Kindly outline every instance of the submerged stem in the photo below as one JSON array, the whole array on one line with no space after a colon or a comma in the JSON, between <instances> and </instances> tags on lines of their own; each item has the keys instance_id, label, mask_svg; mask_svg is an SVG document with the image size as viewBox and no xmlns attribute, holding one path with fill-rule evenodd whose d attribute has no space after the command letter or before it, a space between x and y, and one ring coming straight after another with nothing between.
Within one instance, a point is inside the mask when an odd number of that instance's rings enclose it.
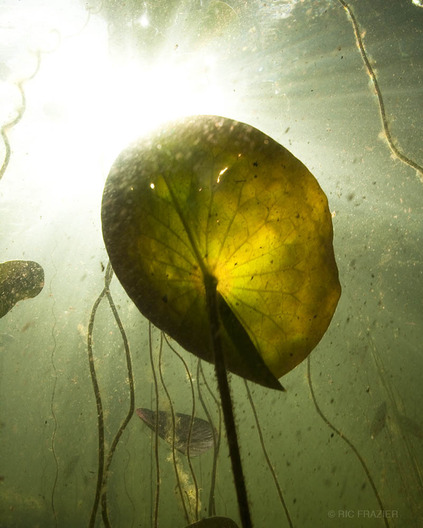
<instances>
[{"instance_id":1,"label":"submerged stem","mask_svg":"<svg viewBox=\"0 0 423 528\"><path fill-rule=\"evenodd\" d=\"M210 516L216 516L215 501L215 496L214 498L216 480L217 462L220 447L221 435L221 405L208 384L203 371L201 361L202 360L198 359L197 368L197 385L199 398L208 420L212 427L213 435L213 464L212 468L209 498L208 512ZM217 407L219 420L218 431L216 431L211 414L207 407L200 388L200 373L202 377L203 382L214 401Z\"/></svg>"},{"instance_id":2,"label":"submerged stem","mask_svg":"<svg viewBox=\"0 0 423 528\"><path fill-rule=\"evenodd\" d=\"M91 378L96 402L97 412L98 442L98 459L97 480L95 497L89 521L89 528L94 528L101 495L101 490L104 476L105 454L105 445L104 416L102 400L95 367L95 363L93 351L93 332L96 313L99 306L102 300L106 295L109 285L107 273L106 276L105 286L94 304L91 313L88 327L87 340L87 349L89 364Z\"/></svg>"},{"instance_id":3,"label":"submerged stem","mask_svg":"<svg viewBox=\"0 0 423 528\"><path fill-rule=\"evenodd\" d=\"M252 528L252 524L249 507L244 476L243 473L235 424L230 391L224 359L220 336L220 328L217 303L217 282L215 277L206 273L204 275L204 282L206 293L206 300L210 325L211 341L212 347L214 354L215 370L220 394L231 461L240 515L243 528Z\"/></svg>"},{"instance_id":4,"label":"submerged stem","mask_svg":"<svg viewBox=\"0 0 423 528\"><path fill-rule=\"evenodd\" d=\"M247 397L250 403L256 424L257 429L259 436L260 442L266 462L273 478L279 497L281 503L285 512L286 517L290 528L293 528L293 525L286 502L275 471L272 464L269 456L266 449L262 430L259 421L255 405L247 382L248 381L244 380L245 387L247 392Z\"/></svg>"},{"instance_id":5,"label":"submerged stem","mask_svg":"<svg viewBox=\"0 0 423 528\"><path fill-rule=\"evenodd\" d=\"M176 486L179 492L181 503L184 510L186 521L188 523L190 523L190 519L185 501L184 495L178 470L178 464L175 445L176 443L176 421L175 414L171 397L168 389L164 381L163 374L162 366L162 362L163 338L167 339L162 331L161 333L160 343L159 362L159 374L162 385L167 397L169 406L171 419L172 423L172 457L176 481Z\"/></svg>"},{"instance_id":6,"label":"submerged stem","mask_svg":"<svg viewBox=\"0 0 423 528\"><path fill-rule=\"evenodd\" d=\"M150 362L154 381L156 406L155 410L156 414L155 433L154 453L155 457L156 473L156 487L155 492L154 513L154 517L152 520L154 528L158 527L159 500L160 498L160 468L158 452L158 427L159 405L159 396L157 378L155 369L154 364L153 352L152 339L152 325L149 321L149 342Z\"/></svg>"}]
</instances>

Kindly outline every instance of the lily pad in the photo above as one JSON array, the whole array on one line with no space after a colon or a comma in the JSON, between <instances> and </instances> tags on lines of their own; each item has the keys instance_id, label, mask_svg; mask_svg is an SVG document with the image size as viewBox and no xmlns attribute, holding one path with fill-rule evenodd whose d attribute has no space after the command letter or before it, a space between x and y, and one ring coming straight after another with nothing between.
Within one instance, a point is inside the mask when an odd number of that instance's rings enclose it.
<instances>
[{"instance_id":1,"label":"lily pad","mask_svg":"<svg viewBox=\"0 0 423 528\"><path fill-rule=\"evenodd\" d=\"M31 261L12 260L0 264L0 318L8 313L18 301L35 297L41 292L44 286L44 270L37 262Z\"/></svg>"},{"instance_id":2,"label":"lily pad","mask_svg":"<svg viewBox=\"0 0 423 528\"><path fill-rule=\"evenodd\" d=\"M205 360L214 362L205 292L205 278L214 277L219 301L220 335L227 369L248 379L269 387L278 388L277 379L300 363L318 343L329 325L340 295L340 287L332 242L332 221L326 196L309 170L285 148L260 131L249 125L218 116L195 116L169 123L131 145L117 157L106 182L102 204L102 220L103 236L113 269L125 289L142 313L154 324L175 339L184 348Z\"/></svg>"}]
</instances>

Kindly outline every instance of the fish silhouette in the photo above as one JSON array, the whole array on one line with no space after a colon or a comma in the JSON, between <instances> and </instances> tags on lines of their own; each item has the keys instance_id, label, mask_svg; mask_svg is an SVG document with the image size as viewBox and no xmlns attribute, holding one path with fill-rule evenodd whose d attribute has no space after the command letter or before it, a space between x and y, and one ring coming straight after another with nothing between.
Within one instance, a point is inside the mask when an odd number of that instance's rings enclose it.
<instances>
[{"instance_id":1,"label":"fish silhouette","mask_svg":"<svg viewBox=\"0 0 423 528\"><path fill-rule=\"evenodd\" d=\"M382 430L386 426L387 410L387 405L385 401L380 404L375 413L372 423L370 427L370 435L372 439L376 438L376 437Z\"/></svg>"},{"instance_id":2,"label":"fish silhouette","mask_svg":"<svg viewBox=\"0 0 423 528\"><path fill-rule=\"evenodd\" d=\"M371 438L374 439L386 425L388 416L387 413L387 405L384 401L377 409L373 420L370 428ZM402 414L397 414L396 417L397 417L396 421L402 430L407 432L413 434L416 438L423 439L423 429L420 424L413 420L407 416Z\"/></svg>"},{"instance_id":3,"label":"fish silhouette","mask_svg":"<svg viewBox=\"0 0 423 528\"><path fill-rule=\"evenodd\" d=\"M208 421L185 414L176 412L175 414L175 436L174 445L175 449L187 456L188 440L191 422L192 421L191 434L189 448L189 452L190 456L194 457L199 455L210 449L213 445L213 437L215 430ZM157 418L157 431L159 436L172 446L173 440L173 431L172 416L171 412L165 411L155 411L144 408L138 408L136 413L147 426L154 431L156 431L156 416Z\"/></svg>"}]
</instances>

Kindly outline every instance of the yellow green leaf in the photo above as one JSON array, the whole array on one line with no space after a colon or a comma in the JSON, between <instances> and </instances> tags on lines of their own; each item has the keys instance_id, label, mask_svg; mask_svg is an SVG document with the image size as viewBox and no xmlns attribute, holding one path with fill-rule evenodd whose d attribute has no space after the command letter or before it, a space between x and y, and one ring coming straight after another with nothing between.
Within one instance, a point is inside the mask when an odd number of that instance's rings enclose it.
<instances>
[{"instance_id":1,"label":"yellow green leaf","mask_svg":"<svg viewBox=\"0 0 423 528\"><path fill-rule=\"evenodd\" d=\"M103 236L115 273L131 298L146 317L176 340L187 350L208 361L213 362L204 278L214 276L218 295L224 302L219 302L220 332L226 367L234 373L267 386L275 386L274 380L292 369L306 357L319 341L329 325L341 293L332 242L332 222L326 197L316 180L303 164L282 146L255 128L245 124L217 116L195 116L164 125L154 133L139 140L121 153L112 167L105 186L102 207ZM251 355L243 355L246 339L251 342L262 368L252 364ZM227 321L231 311L236 329Z\"/></svg>"}]
</instances>

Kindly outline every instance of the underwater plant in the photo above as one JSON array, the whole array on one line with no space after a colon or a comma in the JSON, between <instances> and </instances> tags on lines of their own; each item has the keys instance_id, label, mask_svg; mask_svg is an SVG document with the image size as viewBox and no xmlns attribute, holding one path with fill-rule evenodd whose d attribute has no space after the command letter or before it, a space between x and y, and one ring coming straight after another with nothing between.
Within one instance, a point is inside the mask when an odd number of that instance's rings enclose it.
<instances>
[{"instance_id":1,"label":"underwater plant","mask_svg":"<svg viewBox=\"0 0 423 528\"><path fill-rule=\"evenodd\" d=\"M222 350L228 370L265 386L279 388L278 378L299 364L318 343L328 326L339 298L340 288L332 243L332 223L326 197L315 179L302 163L275 141L251 126L216 116L196 116L166 125L123 151L112 167L105 186L102 205L103 236L113 269L125 289L140 310L153 324L173 337L183 348L208 361L214 362L214 351L209 336L212 324L210 310L215 298Z\"/></svg>"},{"instance_id":2,"label":"underwater plant","mask_svg":"<svg viewBox=\"0 0 423 528\"><path fill-rule=\"evenodd\" d=\"M282 146L252 126L218 116L193 116L164 125L153 134L138 141L122 152L113 165L105 185L102 204L102 222L103 236L112 267L122 285L143 315L187 350L199 357L215 364L242 524L244 528L252 526L241 463L226 369L269 388L284 390L277 379L300 363L318 343L329 325L340 295L340 287L332 243L332 223L326 197L315 179L302 163Z\"/></svg>"},{"instance_id":3,"label":"underwater plant","mask_svg":"<svg viewBox=\"0 0 423 528\"><path fill-rule=\"evenodd\" d=\"M312 354L283 382L289 392L272 392L229 375L253 526L286 526L325 525L327 508L376 507L378 511L400 511L400 519L380 519L375 526L418 526L422 521L422 465L418 383L420 303L415 279L419 270L419 206L412 168L422 182L423 168L417 139L419 66L414 37L419 37L417 2L386 3L377 7L339 2L294 2L280 5L263 2L116 2L108 0L86 3L84 12L63 10L63 21L50 19L50 7L24 14L31 2L19 1L19 9L7 10L6 42L2 73L1 163L4 260L41 255L48 290L32 301L14 303L22 278L3 283L2 295L13 301L1 320L2 398L4 410L1 424L3 450L0 525L84 526L96 495L89 526L234 526L234 522L216 515L230 516L239 523L225 440L217 456L221 434L221 406L215 395L213 367L182 352L188 370L180 372L177 343L142 317L113 278L92 212L101 192L93 182L101 183L111 143L133 133L130 127L149 126L150 118L185 113L185 98L196 101L187 111L229 112L262 125L312 168L329 196L338 231L338 266L343 269L343 306L319 353ZM256 354L262 351L236 304L221 292L224 282L220 276L216 289L219 330L239 354L239 370L256 361L258 378L268 374ZM213 429L213 448L194 459L188 432L200 415ZM174 414L160 439L160 419L147 425L134 415L137 406ZM183 432L188 434L186 454L178 452L178 410L188 414ZM82 339L87 344L91 381L83 370ZM84 70L87 77L79 100L74 81ZM78 164L70 179L64 178L73 158ZM154 356L155 377L148 366L148 351ZM31 460L31 475L26 475L22 459ZM63 156L58 143L78 156ZM386 40L386 21L395 21ZM40 22L41 31L24 31ZM104 57L109 51L118 68ZM90 321L87 300L94 304ZM110 47L100 46L107 34ZM79 138L87 150L76 148ZM95 105L102 106L100 120Z\"/></svg>"},{"instance_id":4,"label":"underwater plant","mask_svg":"<svg viewBox=\"0 0 423 528\"><path fill-rule=\"evenodd\" d=\"M0 264L0 318L5 316L15 305L18 301L35 297L41 292L44 286L44 270L38 263L33 261L12 260Z\"/></svg>"}]
</instances>

